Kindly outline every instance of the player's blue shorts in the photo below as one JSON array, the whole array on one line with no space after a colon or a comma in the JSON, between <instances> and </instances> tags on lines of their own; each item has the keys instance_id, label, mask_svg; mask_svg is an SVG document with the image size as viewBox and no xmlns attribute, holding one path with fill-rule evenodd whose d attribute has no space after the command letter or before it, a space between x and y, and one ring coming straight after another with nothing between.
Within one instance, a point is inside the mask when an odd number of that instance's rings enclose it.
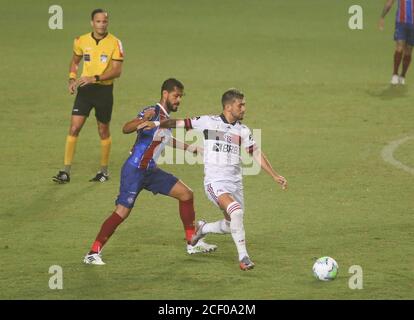
<instances>
[{"instance_id":1,"label":"player's blue shorts","mask_svg":"<svg viewBox=\"0 0 414 320\"><path fill-rule=\"evenodd\" d=\"M414 46L414 25L403 23L399 23L397 22L395 26L394 41L400 40L405 41L408 45L413 46Z\"/></svg>"},{"instance_id":2,"label":"player's blue shorts","mask_svg":"<svg viewBox=\"0 0 414 320\"><path fill-rule=\"evenodd\" d=\"M122 167L119 194L115 202L116 205L120 204L128 208L132 208L138 195L143 188L154 193L153 194L159 193L164 195L168 195L175 184L177 183L178 179L173 175L158 168L148 169L140 169L126 162Z\"/></svg>"}]
</instances>

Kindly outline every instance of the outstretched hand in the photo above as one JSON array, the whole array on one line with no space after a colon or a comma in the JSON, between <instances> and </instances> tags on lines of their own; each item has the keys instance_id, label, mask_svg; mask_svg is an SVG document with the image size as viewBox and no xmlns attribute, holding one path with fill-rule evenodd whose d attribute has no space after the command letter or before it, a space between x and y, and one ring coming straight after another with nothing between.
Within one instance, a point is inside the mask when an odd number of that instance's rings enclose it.
<instances>
[{"instance_id":1,"label":"outstretched hand","mask_svg":"<svg viewBox=\"0 0 414 320\"><path fill-rule=\"evenodd\" d=\"M146 121L142 123L137 126L137 130L139 130L143 129L145 131L153 129L153 128L157 126L156 125L153 121Z\"/></svg>"},{"instance_id":2,"label":"outstretched hand","mask_svg":"<svg viewBox=\"0 0 414 320\"><path fill-rule=\"evenodd\" d=\"M96 81L95 77L84 76L80 78L77 81L77 85L80 87L82 87L86 85L96 83Z\"/></svg>"},{"instance_id":3,"label":"outstretched hand","mask_svg":"<svg viewBox=\"0 0 414 320\"><path fill-rule=\"evenodd\" d=\"M286 178L282 176L279 175L275 177L274 176L274 180L281 185L281 186L283 190L287 189L288 185Z\"/></svg>"},{"instance_id":4,"label":"outstretched hand","mask_svg":"<svg viewBox=\"0 0 414 320\"><path fill-rule=\"evenodd\" d=\"M145 110L144 115L142 119L147 121L151 119L155 114L155 110L154 109L150 109L146 111Z\"/></svg>"}]
</instances>

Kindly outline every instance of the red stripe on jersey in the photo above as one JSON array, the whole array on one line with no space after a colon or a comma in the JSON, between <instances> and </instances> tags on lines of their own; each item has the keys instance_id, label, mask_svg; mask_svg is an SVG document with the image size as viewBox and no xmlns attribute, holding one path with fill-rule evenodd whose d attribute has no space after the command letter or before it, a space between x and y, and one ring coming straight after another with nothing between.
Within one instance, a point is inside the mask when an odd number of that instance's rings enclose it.
<instances>
[{"instance_id":1,"label":"red stripe on jersey","mask_svg":"<svg viewBox=\"0 0 414 320\"><path fill-rule=\"evenodd\" d=\"M153 140L142 156L139 168L147 168L149 163L153 157L154 152L156 147L160 144L162 143L162 139L160 140L157 139L157 141ZM160 110L159 117L159 121L163 121L163 120L167 119L167 115L164 114L164 112L160 112L163 110Z\"/></svg>"},{"instance_id":2,"label":"red stripe on jersey","mask_svg":"<svg viewBox=\"0 0 414 320\"><path fill-rule=\"evenodd\" d=\"M168 115L165 114L163 110L160 110L159 117L159 121L163 122L161 121L168 119Z\"/></svg>"},{"instance_id":3,"label":"red stripe on jersey","mask_svg":"<svg viewBox=\"0 0 414 320\"><path fill-rule=\"evenodd\" d=\"M146 168L153 157L154 151L157 146L163 141L152 141L150 145L144 153L142 158L140 164L139 168Z\"/></svg>"},{"instance_id":4,"label":"red stripe on jersey","mask_svg":"<svg viewBox=\"0 0 414 320\"><path fill-rule=\"evenodd\" d=\"M240 146L241 144L241 137L238 135L232 134L231 137L231 143L235 144Z\"/></svg>"},{"instance_id":5,"label":"red stripe on jersey","mask_svg":"<svg viewBox=\"0 0 414 320\"><path fill-rule=\"evenodd\" d=\"M188 130L193 129L191 122L191 119L184 119L184 121L185 129Z\"/></svg>"},{"instance_id":6,"label":"red stripe on jersey","mask_svg":"<svg viewBox=\"0 0 414 320\"><path fill-rule=\"evenodd\" d=\"M406 4L405 0L400 0L399 3L399 22L404 23L406 20Z\"/></svg>"}]
</instances>

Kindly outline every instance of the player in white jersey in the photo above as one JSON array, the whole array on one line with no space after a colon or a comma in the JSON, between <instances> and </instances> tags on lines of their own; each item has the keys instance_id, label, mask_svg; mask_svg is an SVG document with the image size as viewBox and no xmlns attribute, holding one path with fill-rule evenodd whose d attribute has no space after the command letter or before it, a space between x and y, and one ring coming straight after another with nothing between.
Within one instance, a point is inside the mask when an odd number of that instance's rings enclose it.
<instances>
[{"instance_id":1,"label":"player in white jersey","mask_svg":"<svg viewBox=\"0 0 414 320\"><path fill-rule=\"evenodd\" d=\"M237 89L230 89L223 94L222 99L223 113L218 116L203 116L182 120L170 119L161 122L155 121L147 121L137 128L151 129L157 126L161 128L179 128L194 129L204 133L204 184L207 197L223 211L225 219L210 223L199 221L197 231L192 239L192 243L196 243L200 239L209 233L217 233L221 234L230 233L237 247L241 270L248 270L253 268L254 264L247 253L243 220L244 212L244 204L241 161L241 148L245 148L261 166L283 189L287 189L287 180L275 171L263 153L256 145L249 128L241 123L246 109L244 94Z\"/></svg>"}]
</instances>

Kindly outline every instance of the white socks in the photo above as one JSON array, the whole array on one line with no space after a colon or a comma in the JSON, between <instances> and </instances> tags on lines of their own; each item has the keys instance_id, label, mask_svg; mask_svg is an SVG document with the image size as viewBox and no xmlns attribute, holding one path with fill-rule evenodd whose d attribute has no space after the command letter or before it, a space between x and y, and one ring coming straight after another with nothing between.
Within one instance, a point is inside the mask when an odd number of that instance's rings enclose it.
<instances>
[{"instance_id":1,"label":"white socks","mask_svg":"<svg viewBox=\"0 0 414 320\"><path fill-rule=\"evenodd\" d=\"M243 222L243 216L244 216L242 208L238 202L233 202L228 205L226 210L231 218L230 225L231 234L237 248L239 256L239 261L246 256L248 256L246 247L245 238L245 232Z\"/></svg>"},{"instance_id":2,"label":"white socks","mask_svg":"<svg viewBox=\"0 0 414 320\"><path fill-rule=\"evenodd\" d=\"M207 223L203 226L202 231L203 234L212 233L225 234L230 233L230 221L228 221L224 219L220 220L215 222Z\"/></svg>"},{"instance_id":3,"label":"white socks","mask_svg":"<svg viewBox=\"0 0 414 320\"><path fill-rule=\"evenodd\" d=\"M226 234L231 233L233 239L237 249L240 261L246 256L249 256L247 252L245 240L245 232L243 222L243 218L244 214L242 208L238 202L234 201L228 205L226 210L230 217L232 221L228 221L224 219L217 221L205 224L202 229L202 234L214 233L219 234Z\"/></svg>"}]
</instances>

